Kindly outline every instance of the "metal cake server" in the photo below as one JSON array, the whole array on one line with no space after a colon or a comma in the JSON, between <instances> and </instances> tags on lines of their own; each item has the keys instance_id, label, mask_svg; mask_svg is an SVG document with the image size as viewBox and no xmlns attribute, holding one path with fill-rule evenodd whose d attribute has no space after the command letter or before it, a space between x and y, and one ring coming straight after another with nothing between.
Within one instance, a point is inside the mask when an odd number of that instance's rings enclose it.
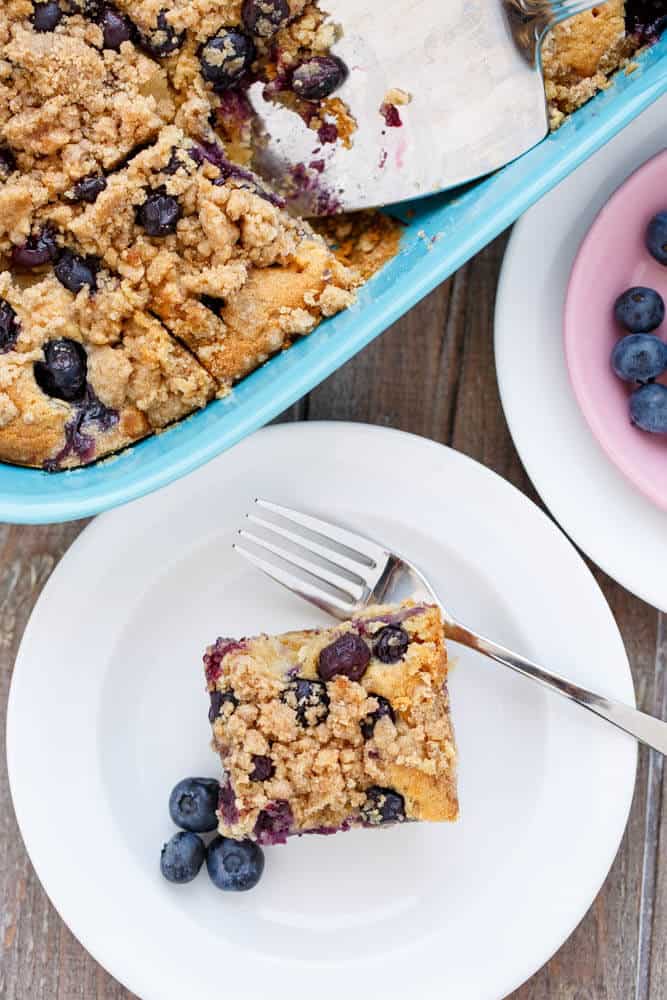
<instances>
[{"instance_id":1,"label":"metal cake server","mask_svg":"<svg viewBox=\"0 0 667 1000\"><path fill-rule=\"evenodd\" d=\"M350 75L336 94L350 109L358 125L350 150L340 142L323 145L296 113L264 99L262 83L252 85L248 95L258 116L263 146L256 154L254 168L288 197L289 205L302 214L316 216L401 202L443 190L492 172L537 144L549 132L545 96L539 61L539 47L544 34L556 24L595 5L591 0L382 0L322 0L322 6L344 33L331 51L347 65ZM389 126L380 110L387 95L397 89L410 96L410 105L397 107L402 126Z\"/></svg>"},{"instance_id":2,"label":"metal cake server","mask_svg":"<svg viewBox=\"0 0 667 1000\"><path fill-rule=\"evenodd\" d=\"M408 598L440 605L447 639L474 650L565 697L600 717L661 754L667 755L667 723L622 703L605 698L550 672L522 655L476 633L456 620L439 600L432 586L417 567L381 544L334 523L265 500L255 499L255 512L247 516L248 527L240 530L234 549L274 580L300 597L340 620L352 619L367 606L384 603L397 603Z\"/></svg>"}]
</instances>

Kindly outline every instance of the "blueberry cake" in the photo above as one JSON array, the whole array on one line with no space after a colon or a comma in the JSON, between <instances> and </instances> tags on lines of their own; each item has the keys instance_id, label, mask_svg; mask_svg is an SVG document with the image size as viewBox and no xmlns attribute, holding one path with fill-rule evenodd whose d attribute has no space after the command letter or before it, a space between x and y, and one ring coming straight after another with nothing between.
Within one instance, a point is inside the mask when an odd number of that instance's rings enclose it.
<instances>
[{"instance_id":1,"label":"blueberry cake","mask_svg":"<svg viewBox=\"0 0 667 1000\"><path fill-rule=\"evenodd\" d=\"M287 0L4 0L0 5L0 460L55 470L86 464L160 430L227 393L238 379L354 301L355 289L398 250L398 225L374 213L315 227L286 213L281 201L250 170L256 138L247 87L260 81L266 94L306 120L317 144L354 141L354 120L337 95L348 69L330 52L340 29L315 1ZM558 28L546 42L544 66L553 124L593 94L664 22L663 0L612 0Z\"/></svg>"},{"instance_id":2,"label":"blueberry cake","mask_svg":"<svg viewBox=\"0 0 667 1000\"><path fill-rule=\"evenodd\" d=\"M447 689L447 659L441 614L437 607L406 602L400 606L372 606L356 619L332 628L240 639L219 638L204 656L214 748L220 756L223 768L218 816L221 835L238 839L249 837L262 844L283 843L289 834L332 833L360 826L375 826L412 820L449 821L457 819L456 754Z\"/></svg>"},{"instance_id":3,"label":"blueberry cake","mask_svg":"<svg viewBox=\"0 0 667 1000\"><path fill-rule=\"evenodd\" d=\"M276 98L292 105L315 129L345 127L343 109L331 103L345 71L328 53L336 31L316 5L300 0L3 0L0 12L0 459L54 470L86 464L159 430L204 406L269 357L353 302L355 288L383 261L373 249L373 266L346 266L307 222L293 218L247 167L252 136L244 87L261 78Z\"/></svg>"}]
</instances>

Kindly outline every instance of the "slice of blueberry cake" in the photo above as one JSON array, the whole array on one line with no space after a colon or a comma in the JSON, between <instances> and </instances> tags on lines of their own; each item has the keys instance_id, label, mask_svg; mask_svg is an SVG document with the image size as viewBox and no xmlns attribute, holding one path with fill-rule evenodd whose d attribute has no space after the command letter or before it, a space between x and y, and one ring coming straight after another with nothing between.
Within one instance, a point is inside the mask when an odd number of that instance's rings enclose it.
<instances>
[{"instance_id":1,"label":"slice of blueberry cake","mask_svg":"<svg viewBox=\"0 0 667 1000\"><path fill-rule=\"evenodd\" d=\"M414 820L451 821L457 818L456 752L447 691L447 660L442 619L438 607L407 602L397 606L369 607L359 618L331 628L241 639L220 638L204 655L214 747L221 757L224 773L218 813L220 834L238 839L251 837L262 844L283 843L290 834L319 833L328 834L358 826L377 826Z\"/></svg>"}]
</instances>

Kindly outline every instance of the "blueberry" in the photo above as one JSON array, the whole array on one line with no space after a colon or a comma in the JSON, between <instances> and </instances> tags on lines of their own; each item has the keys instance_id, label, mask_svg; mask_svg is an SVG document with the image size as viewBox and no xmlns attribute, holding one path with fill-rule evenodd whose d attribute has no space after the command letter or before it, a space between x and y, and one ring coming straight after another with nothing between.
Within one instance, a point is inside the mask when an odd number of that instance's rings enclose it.
<instances>
[{"instance_id":1,"label":"blueberry","mask_svg":"<svg viewBox=\"0 0 667 1000\"><path fill-rule=\"evenodd\" d=\"M4 179L10 176L17 168L16 160L10 148L6 146L0 146L0 176Z\"/></svg>"},{"instance_id":2,"label":"blueberry","mask_svg":"<svg viewBox=\"0 0 667 1000\"><path fill-rule=\"evenodd\" d=\"M220 691L216 690L210 692L209 722L213 724L217 718L221 715L225 704L232 705L231 710L226 714L231 715L239 703L237 698L231 690Z\"/></svg>"},{"instance_id":3,"label":"blueberry","mask_svg":"<svg viewBox=\"0 0 667 1000\"><path fill-rule=\"evenodd\" d=\"M200 50L201 73L204 79L213 84L217 91L225 90L237 82L252 63L255 57L254 43L246 34L233 29L222 29L208 40Z\"/></svg>"},{"instance_id":4,"label":"blueberry","mask_svg":"<svg viewBox=\"0 0 667 1000\"><path fill-rule=\"evenodd\" d=\"M293 830L294 818L289 803L285 800L278 800L269 803L258 815L253 832L258 844L266 846L273 846L286 843Z\"/></svg>"},{"instance_id":5,"label":"blueberry","mask_svg":"<svg viewBox=\"0 0 667 1000\"><path fill-rule=\"evenodd\" d=\"M242 8L242 21L248 32L262 38L271 38L290 18L290 9L287 0L244 0Z\"/></svg>"},{"instance_id":6,"label":"blueberry","mask_svg":"<svg viewBox=\"0 0 667 1000\"><path fill-rule=\"evenodd\" d=\"M630 397L630 414L632 423L639 428L650 433L661 434L667 433L667 387L659 383L649 383L635 390Z\"/></svg>"},{"instance_id":7,"label":"blueberry","mask_svg":"<svg viewBox=\"0 0 667 1000\"><path fill-rule=\"evenodd\" d=\"M353 632L345 632L319 653L318 668L319 676L326 682L338 675L342 675L353 681L359 681L367 669L371 656L369 648L360 636Z\"/></svg>"},{"instance_id":8,"label":"blueberry","mask_svg":"<svg viewBox=\"0 0 667 1000\"><path fill-rule=\"evenodd\" d=\"M256 886L262 875L264 867L264 855L260 846L252 841L238 841L218 836L209 843L206 855L207 870L214 885L221 890L238 892L250 890Z\"/></svg>"},{"instance_id":9,"label":"blueberry","mask_svg":"<svg viewBox=\"0 0 667 1000\"><path fill-rule=\"evenodd\" d=\"M659 293L653 289L639 286L628 289L616 300L614 309L616 320L631 333L648 332L657 328L662 322L665 316L665 304Z\"/></svg>"},{"instance_id":10,"label":"blueberry","mask_svg":"<svg viewBox=\"0 0 667 1000\"><path fill-rule=\"evenodd\" d=\"M105 190L107 186L106 178L101 175L90 175L83 178L74 185L68 196L70 201L78 203L84 202L89 204L93 204L101 192Z\"/></svg>"},{"instance_id":11,"label":"blueberry","mask_svg":"<svg viewBox=\"0 0 667 1000\"><path fill-rule=\"evenodd\" d=\"M58 248L54 231L47 226L39 232L30 236L24 245L12 247L12 262L16 267L29 270L43 265L55 259L58 252Z\"/></svg>"},{"instance_id":12,"label":"blueberry","mask_svg":"<svg viewBox=\"0 0 667 1000\"><path fill-rule=\"evenodd\" d=\"M164 57L179 49L185 40L185 32L178 33L168 21L166 15L166 9L162 9L159 13L156 20L156 27L150 35L142 38L143 45L152 55L158 58Z\"/></svg>"},{"instance_id":13,"label":"blueberry","mask_svg":"<svg viewBox=\"0 0 667 1000\"><path fill-rule=\"evenodd\" d=\"M270 757L262 755L253 755L252 759L253 765L253 769L249 776L251 781L256 782L261 782L270 780L275 775L275 768Z\"/></svg>"},{"instance_id":14,"label":"blueberry","mask_svg":"<svg viewBox=\"0 0 667 1000\"><path fill-rule=\"evenodd\" d=\"M385 697L375 694L369 694L369 696L374 698L378 703L378 708L369 714L361 721L360 726L362 734L365 740L369 740L373 737L375 726L380 719L384 717L390 718L393 724L395 721L395 714L391 704Z\"/></svg>"},{"instance_id":15,"label":"blueberry","mask_svg":"<svg viewBox=\"0 0 667 1000\"><path fill-rule=\"evenodd\" d=\"M296 678L286 687L281 696L281 700L295 711L298 724L304 727L313 726L325 721L328 717L330 702L325 684L320 681L301 678Z\"/></svg>"},{"instance_id":16,"label":"blueberry","mask_svg":"<svg viewBox=\"0 0 667 1000\"><path fill-rule=\"evenodd\" d=\"M206 850L202 841L195 833L179 831L163 847L161 852L160 867L162 875L170 882L180 884L187 883L193 880L199 872L205 860Z\"/></svg>"},{"instance_id":17,"label":"blueberry","mask_svg":"<svg viewBox=\"0 0 667 1000\"><path fill-rule=\"evenodd\" d=\"M169 811L171 818L176 825L186 830L198 833L211 831L217 828L217 818L216 813L220 788L219 784L215 779L199 778L185 778L174 787L169 798Z\"/></svg>"},{"instance_id":18,"label":"blueberry","mask_svg":"<svg viewBox=\"0 0 667 1000\"><path fill-rule=\"evenodd\" d=\"M39 387L46 395L69 402L73 402L82 399L85 393L87 372L87 356L82 344L68 338L63 338L49 341L43 347L45 360L34 362L34 376Z\"/></svg>"},{"instance_id":19,"label":"blueberry","mask_svg":"<svg viewBox=\"0 0 667 1000\"><path fill-rule=\"evenodd\" d=\"M0 354L8 353L14 346L20 333L20 323L14 310L10 304L4 300L0 300Z\"/></svg>"},{"instance_id":20,"label":"blueberry","mask_svg":"<svg viewBox=\"0 0 667 1000\"><path fill-rule=\"evenodd\" d=\"M103 45L104 49L118 51L123 43L132 40L134 32L132 22L123 14L111 7L106 7L101 14L100 23L103 34Z\"/></svg>"},{"instance_id":21,"label":"blueberry","mask_svg":"<svg viewBox=\"0 0 667 1000\"><path fill-rule=\"evenodd\" d=\"M406 652L410 641L408 633L401 626L388 625L375 634L373 650L375 657L385 664L395 663L402 659Z\"/></svg>"},{"instance_id":22,"label":"blueberry","mask_svg":"<svg viewBox=\"0 0 667 1000\"><path fill-rule=\"evenodd\" d=\"M310 101L320 100L328 97L342 85L348 74L345 64L335 56L315 56L303 63L294 70L291 83L292 89L297 96Z\"/></svg>"},{"instance_id":23,"label":"blueberry","mask_svg":"<svg viewBox=\"0 0 667 1000\"><path fill-rule=\"evenodd\" d=\"M181 209L177 199L173 196L168 194L163 186L148 194L144 203L137 208L136 213L137 223L143 227L148 235L152 237L163 237L176 233L177 224L181 216Z\"/></svg>"},{"instance_id":24,"label":"blueberry","mask_svg":"<svg viewBox=\"0 0 667 1000\"><path fill-rule=\"evenodd\" d=\"M632 382L646 382L660 376L667 368L667 344L654 335L650 334L639 333L629 335L621 339L616 345L612 353L611 360L613 370L619 378Z\"/></svg>"},{"instance_id":25,"label":"blueberry","mask_svg":"<svg viewBox=\"0 0 667 1000\"><path fill-rule=\"evenodd\" d=\"M61 254L55 266L54 271L57 278L64 287L74 294L78 294L84 287L88 287L92 293L97 290L97 272L98 262L93 258L86 258L76 255L70 250L66 249Z\"/></svg>"},{"instance_id":26,"label":"blueberry","mask_svg":"<svg viewBox=\"0 0 667 1000\"><path fill-rule=\"evenodd\" d=\"M366 800L361 808L361 815L364 822L370 825L380 825L401 822L406 819L404 798L398 793L390 788L374 786L367 789Z\"/></svg>"},{"instance_id":27,"label":"blueberry","mask_svg":"<svg viewBox=\"0 0 667 1000\"><path fill-rule=\"evenodd\" d=\"M667 266L667 210L655 215L651 220L647 228L645 240L647 248L650 254L660 263Z\"/></svg>"},{"instance_id":28,"label":"blueberry","mask_svg":"<svg viewBox=\"0 0 667 1000\"><path fill-rule=\"evenodd\" d=\"M54 30L63 18L63 11L61 10L57 0L47 0L47 2L33 4L33 10L32 21L34 29L39 32L50 32Z\"/></svg>"}]
</instances>

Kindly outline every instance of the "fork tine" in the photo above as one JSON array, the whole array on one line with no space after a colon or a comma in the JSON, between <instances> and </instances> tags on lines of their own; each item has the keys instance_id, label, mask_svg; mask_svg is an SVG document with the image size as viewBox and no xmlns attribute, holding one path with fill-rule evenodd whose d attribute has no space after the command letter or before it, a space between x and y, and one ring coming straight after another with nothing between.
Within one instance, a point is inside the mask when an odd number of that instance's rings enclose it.
<instances>
[{"instance_id":1,"label":"fork tine","mask_svg":"<svg viewBox=\"0 0 667 1000\"><path fill-rule=\"evenodd\" d=\"M349 531L331 523L261 498L255 498L255 504L289 520L315 534L321 542L329 547L342 548L347 556L354 561L373 569L387 558L387 553L378 545L363 536Z\"/></svg>"},{"instance_id":2,"label":"fork tine","mask_svg":"<svg viewBox=\"0 0 667 1000\"><path fill-rule=\"evenodd\" d=\"M346 588L352 584L338 573L335 564L327 560L331 570L297 553L272 542L244 529L240 529L238 533L240 537L249 542L272 553L291 566L301 569L319 582L324 582L333 587L354 604L362 598L364 591L364 583L361 579L356 586L357 592L353 593Z\"/></svg>"},{"instance_id":3,"label":"fork tine","mask_svg":"<svg viewBox=\"0 0 667 1000\"><path fill-rule=\"evenodd\" d=\"M252 514L245 514L247 520L259 526L269 533L275 534L292 542L309 552L317 555L327 563L331 568L339 571L349 576L351 582L363 586L369 586L367 579L360 575L360 564L348 558L332 548L321 545L310 537L300 534L285 527L277 522Z\"/></svg>"},{"instance_id":4,"label":"fork tine","mask_svg":"<svg viewBox=\"0 0 667 1000\"><path fill-rule=\"evenodd\" d=\"M353 605L348 604L336 598L317 587L305 581L302 577L294 575L262 558L235 542L232 547L242 556L258 568L266 575L291 591L301 598L306 600L324 611L341 620L345 620L353 615L355 609Z\"/></svg>"}]
</instances>

